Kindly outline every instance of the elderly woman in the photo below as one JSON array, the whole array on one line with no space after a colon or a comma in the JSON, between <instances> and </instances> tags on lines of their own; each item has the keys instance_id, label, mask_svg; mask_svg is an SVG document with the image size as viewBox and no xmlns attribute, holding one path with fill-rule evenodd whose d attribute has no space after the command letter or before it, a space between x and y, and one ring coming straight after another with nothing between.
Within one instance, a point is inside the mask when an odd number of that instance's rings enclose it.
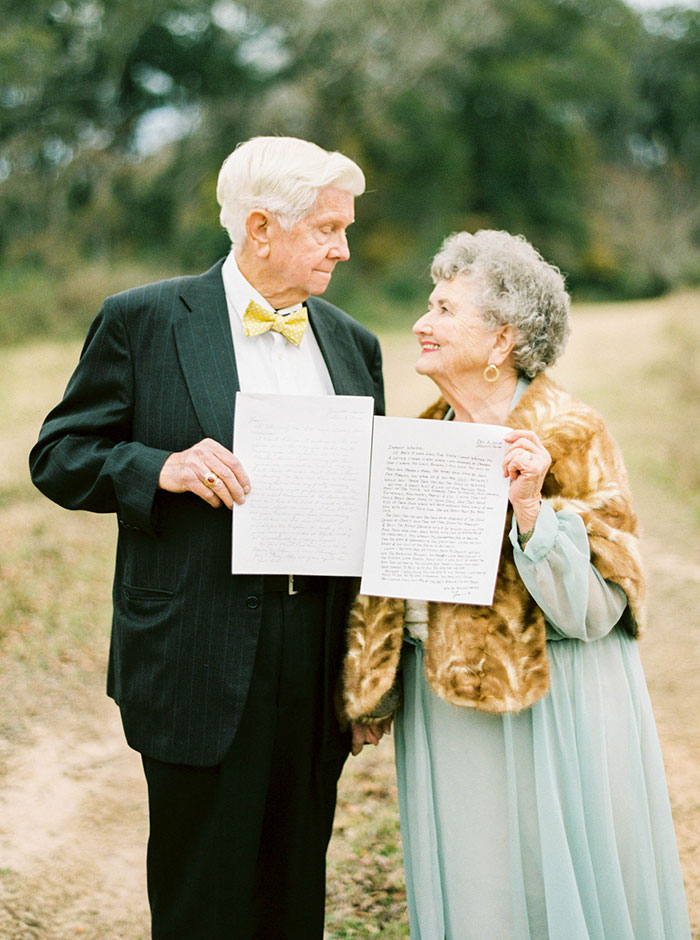
<instances>
[{"instance_id":1,"label":"elderly woman","mask_svg":"<svg viewBox=\"0 0 700 940\"><path fill-rule=\"evenodd\" d=\"M643 618L644 587L637 528L625 470L617 448L597 413L559 388L544 372L562 352L569 330L569 300L561 275L522 238L493 230L449 236L432 263L433 289L426 312L413 327L421 348L416 370L432 378L443 395L423 418L507 425L504 473L509 479L509 510L493 605L485 607L359 596L352 612L343 690L346 718L354 723L355 751L379 738L391 718L400 660L404 698L396 711L396 758L411 937L420 940L690 940L689 923L661 755L636 641Z\"/></svg>"}]
</instances>

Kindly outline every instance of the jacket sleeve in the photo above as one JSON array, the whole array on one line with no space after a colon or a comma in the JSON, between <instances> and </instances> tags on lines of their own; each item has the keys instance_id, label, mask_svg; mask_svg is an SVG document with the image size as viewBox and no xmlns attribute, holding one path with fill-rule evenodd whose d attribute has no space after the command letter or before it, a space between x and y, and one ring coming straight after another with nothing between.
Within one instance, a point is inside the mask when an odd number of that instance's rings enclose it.
<instances>
[{"instance_id":1,"label":"jacket sleeve","mask_svg":"<svg viewBox=\"0 0 700 940\"><path fill-rule=\"evenodd\" d=\"M89 332L78 364L62 400L47 417L29 459L32 481L45 495L65 508L117 513L122 524L154 535L154 505L160 471L169 452L149 447L132 439L134 400L134 362L127 331L117 298L109 298L103 305Z\"/></svg>"}]
</instances>

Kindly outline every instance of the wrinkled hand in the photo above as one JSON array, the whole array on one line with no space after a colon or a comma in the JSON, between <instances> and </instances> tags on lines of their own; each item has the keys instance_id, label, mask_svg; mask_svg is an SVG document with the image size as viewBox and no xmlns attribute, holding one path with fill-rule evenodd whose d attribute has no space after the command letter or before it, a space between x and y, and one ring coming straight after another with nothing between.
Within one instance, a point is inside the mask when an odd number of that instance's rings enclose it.
<instances>
[{"instance_id":1,"label":"wrinkled hand","mask_svg":"<svg viewBox=\"0 0 700 940\"><path fill-rule=\"evenodd\" d=\"M542 487L551 463L551 456L534 432L523 430L511 431L504 439L510 445L505 453L503 462L504 476L510 478L509 496L520 532L526 532L533 528L539 514Z\"/></svg>"},{"instance_id":2,"label":"wrinkled hand","mask_svg":"<svg viewBox=\"0 0 700 940\"><path fill-rule=\"evenodd\" d=\"M224 505L231 509L234 502L241 504L245 501L245 496L250 490L250 481L240 462L233 453L214 440L208 437L184 451L172 453L166 460L161 470L158 484L160 488L173 493L192 492L215 508ZM213 473L217 479L212 487L205 482L206 476Z\"/></svg>"},{"instance_id":3,"label":"wrinkled hand","mask_svg":"<svg viewBox=\"0 0 700 940\"><path fill-rule=\"evenodd\" d=\"M353 723L352 728L352 746L351 751L354 756L358 755L362 750L365 744L372 744L376 746L384 735L390 733L393 718L389 717L380 721L369 724L357 723Z\"/></svg>"}]
</instances>

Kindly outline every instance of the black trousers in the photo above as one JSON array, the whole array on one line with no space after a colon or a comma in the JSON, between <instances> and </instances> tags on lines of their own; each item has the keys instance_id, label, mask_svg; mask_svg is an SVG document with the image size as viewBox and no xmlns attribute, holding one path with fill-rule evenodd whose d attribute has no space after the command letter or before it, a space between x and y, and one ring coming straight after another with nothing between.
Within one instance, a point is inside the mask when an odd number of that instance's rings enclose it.
<instances>
[{"instance_id":1,"label":"black trousers","mask_svg":"<svg viewBox=\"0 0 700 940\"><path fill-rule=\"evenodd\" d=\"M262 627L249 695L237 735L222 764L205 768L168 764L143 756L149 795L150 829L147 863L153 940L322 940L325 899L325 855L332 828L337 784L344 759L321 754L325 591L309 591L294 595L274 593L264 594Z\"/></svg>"}]
</instances>

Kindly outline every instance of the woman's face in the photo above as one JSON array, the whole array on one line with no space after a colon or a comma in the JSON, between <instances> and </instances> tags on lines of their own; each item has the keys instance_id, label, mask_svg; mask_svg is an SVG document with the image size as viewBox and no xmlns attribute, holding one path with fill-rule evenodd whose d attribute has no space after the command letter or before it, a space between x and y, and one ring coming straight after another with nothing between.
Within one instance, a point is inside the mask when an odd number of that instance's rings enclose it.
<instances>
[{"instance_id":1,"label":"woman's face","mask_svg":"<svg viewBox=\"0 0 700 940\"><path fill-rule=\"evenodd\" d=\"M421 352L415 368L419 373L429 376L440 386L445 383L455 384L469 376L480 375L488 364L497 334L484 325L478 304L479 285L477 281L462 275L457 275L449 280L442 280L437 283L429 298L427 312L414 324L413 329L421 345Z\"/></svg>"}]
</instances>

